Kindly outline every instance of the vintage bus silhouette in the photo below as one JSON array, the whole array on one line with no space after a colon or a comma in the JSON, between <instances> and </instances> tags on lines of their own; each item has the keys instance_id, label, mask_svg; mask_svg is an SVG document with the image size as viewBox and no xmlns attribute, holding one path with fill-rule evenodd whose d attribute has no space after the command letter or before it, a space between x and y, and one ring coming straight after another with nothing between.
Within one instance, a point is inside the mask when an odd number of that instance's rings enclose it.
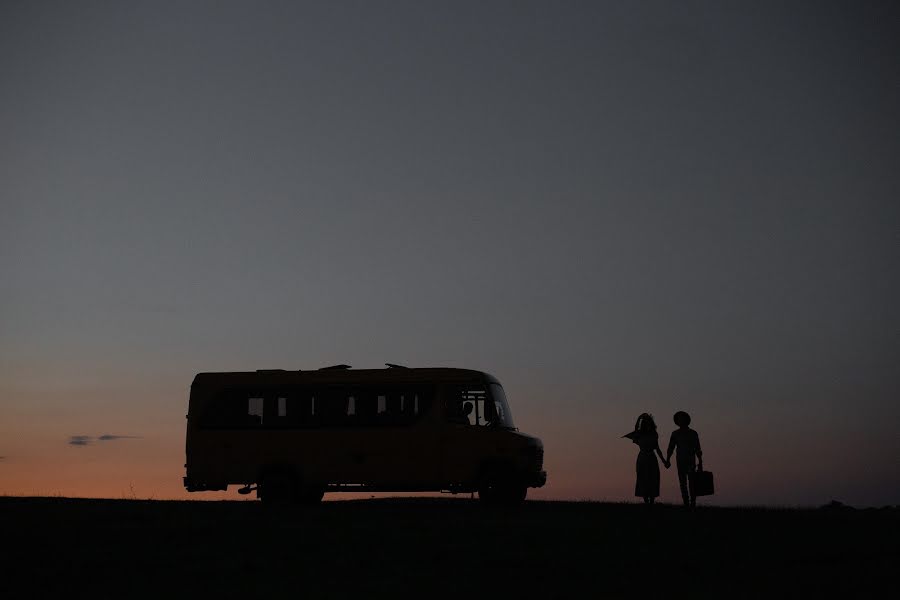
<instances>
[{"instance_id":1,"label":"vintage bus silhouette","mask_svg":"<svg viewBox=\"0 0 900 600\"><path fill-rule=\"evenodd\" d=\"M523 501L529 488L545 485L542 440L516 430L501 382L483 371L449 368L406 368L389 364L387 369L353 370L344 364L311 371L262 370L254 372L198 373L192 382L187 419L185 488L189 491L226 490L229 485L242 485L239 494L255 491L262 502L318 503L326 491L444 491L454 493L478 492L480 500L490 504L514 504Z\"/></svg>"}]
</instances>

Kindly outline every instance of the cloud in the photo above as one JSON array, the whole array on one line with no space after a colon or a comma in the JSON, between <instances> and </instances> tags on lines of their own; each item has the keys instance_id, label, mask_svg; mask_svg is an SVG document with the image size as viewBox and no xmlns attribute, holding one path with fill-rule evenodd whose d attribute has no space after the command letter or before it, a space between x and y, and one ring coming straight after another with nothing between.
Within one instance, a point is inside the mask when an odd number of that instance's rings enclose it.
<instances>
[{"instance_id":1,"label":"cloud","mask_svg":"<svg viewBox=\"0 0 900 600\"><path fill-rule=\"evenodd\" d=\"M100 442L113 441L123 439L140 439L141 436L104 434L96 437L83 435L78 435L70 436L68 444L75 446L86 446L98 441Z\"/></svg>"}]
</instances>

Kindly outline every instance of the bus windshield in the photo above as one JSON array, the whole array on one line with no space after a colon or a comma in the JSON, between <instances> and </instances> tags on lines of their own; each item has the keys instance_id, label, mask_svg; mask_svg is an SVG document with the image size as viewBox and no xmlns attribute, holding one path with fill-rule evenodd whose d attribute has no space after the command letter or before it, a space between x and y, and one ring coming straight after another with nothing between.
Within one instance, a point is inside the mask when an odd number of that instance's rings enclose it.
<instances>
[{"instance_id":1,"label":"bus windshield","mask_svg":"<svg viewBox=\"0 0 900 600\"><path fill-rule=\"evenodd\" d=\"M493 383L490 386L494 410L492 425L497 427L513 429L515 428L505 393L501 385Z\"/></svg>"}]
</instances>

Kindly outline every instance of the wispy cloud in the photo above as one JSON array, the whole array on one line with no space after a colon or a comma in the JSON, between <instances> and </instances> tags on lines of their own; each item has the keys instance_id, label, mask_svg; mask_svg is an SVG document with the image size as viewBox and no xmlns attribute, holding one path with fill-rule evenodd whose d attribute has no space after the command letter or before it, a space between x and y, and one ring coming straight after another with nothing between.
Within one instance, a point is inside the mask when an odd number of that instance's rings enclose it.
<instances>
[{"instance_id":1,"label":"wispy cloud","mask_svg":"<svg viewBox=\"0 0 900 600\"><path fill-rule=\"evenodd\" d=\"M104 434L99 436L74 435L70 437L68 444L75 446L85 446L93 444L95 442L102 442L113 441L123 439L140 439L141 436L105 434Z\"/></svg>"}]
</instances>

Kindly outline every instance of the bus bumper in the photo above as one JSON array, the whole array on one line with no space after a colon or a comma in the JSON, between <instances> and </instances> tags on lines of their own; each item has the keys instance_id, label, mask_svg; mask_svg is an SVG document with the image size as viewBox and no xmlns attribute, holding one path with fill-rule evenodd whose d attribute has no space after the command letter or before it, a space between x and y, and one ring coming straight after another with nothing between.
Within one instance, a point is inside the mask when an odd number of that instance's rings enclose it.
<instances>
[{"instance_id":1,"label":"bus bumper","mask_svg":"<svg viewBox=\"0 0 900 600\"><path fill-rule=\"evenodd\" d=\"M542 487L546 484L547 476L547 472L542 470L540 472L533 474L528 482L528 487L533 487L535 488Z\"/></svg>"},{"instance_id":2,"label":"bus bumper","mask_svg":"<svg viewBox=\"0 0 900 600\"><path fill-rule=\"evenodd\" d=\"M183 477L183 485L188 492L203 491L216 491L227 490L227 484L225 483L218 482L211 484L207 482L199 482L187 477Z\"/></svg>"}]
</instances>

